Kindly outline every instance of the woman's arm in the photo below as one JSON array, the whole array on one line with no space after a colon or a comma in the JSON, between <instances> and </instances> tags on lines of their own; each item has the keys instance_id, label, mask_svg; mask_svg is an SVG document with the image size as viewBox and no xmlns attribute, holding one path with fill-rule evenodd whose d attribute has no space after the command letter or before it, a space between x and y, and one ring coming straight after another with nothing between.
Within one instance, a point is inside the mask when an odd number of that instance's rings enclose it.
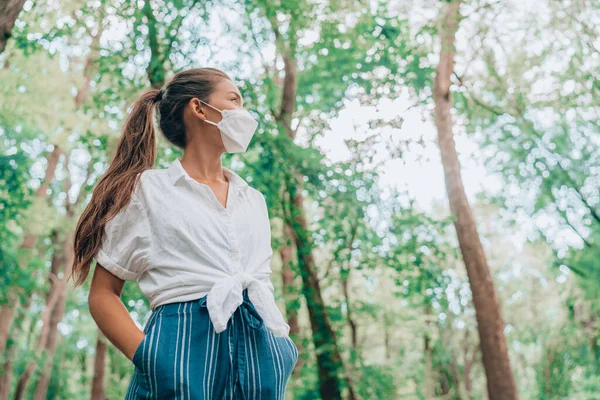
<instances>
[{"instance_id":1,"label":"woman's arm","mask_svg":"<svg viewBox=\"0 0 600 400\"><path fill-rule=\"evenodd\" d=\"M120 298L125 281L117 277L105 269L97 262L92 281L88 301L90 313L101 331L108 338L110 342L131 360L145 336L144 332L140 330L134 322Z\"/></svg>"}]
</instances>

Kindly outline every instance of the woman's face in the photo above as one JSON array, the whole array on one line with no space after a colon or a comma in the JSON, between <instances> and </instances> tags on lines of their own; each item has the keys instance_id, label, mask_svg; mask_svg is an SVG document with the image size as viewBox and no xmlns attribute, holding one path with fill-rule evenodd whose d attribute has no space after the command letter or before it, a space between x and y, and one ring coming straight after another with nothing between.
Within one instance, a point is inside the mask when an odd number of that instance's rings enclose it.
<instances>
[{"instance_id":1,"label":"woman's face","mask_svg":"<svg viewBox=\"0 0 600 400\"><path fill-rule=\"evenodd\" d=\"M216 85L215 89L209 97L207 101L209 106L202 102L197 98L192 98L184 112L184 123L186 127L186 134L188 134L188 143L196 139L201 141L203 147L213 147L225 151L221 135L217 127L204 121L209 121L216 124L222 119L221 113L210 106L220 110L226 110L239 109L243 108L243 100L237 87L229 79L224 79Z\"/></svg>"},{"instance_id":2,"label":"woman's face","mask_svg":"<svg viewBox=\"0 0 600 400\"><path fill-rule=\"evenodd\" d=\"M201 117L203 116L211 122L218 123L222 117L220 112L210 107L211 106L219 110L239 109L243 108L243 100L240 92L236 86L228 79L223 79L216 87L212 94L210 95L208 100L209 106L201 102L197 102L201 109L199 113Z\"/></svg>"}]
</instances>

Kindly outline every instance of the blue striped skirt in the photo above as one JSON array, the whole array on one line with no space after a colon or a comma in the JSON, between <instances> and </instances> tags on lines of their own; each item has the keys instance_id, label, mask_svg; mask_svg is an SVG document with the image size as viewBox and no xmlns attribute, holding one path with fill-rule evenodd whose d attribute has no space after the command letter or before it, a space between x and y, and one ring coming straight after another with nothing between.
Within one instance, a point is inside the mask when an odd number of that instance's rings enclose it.
<instances>
[{"instance_id":1,"label":"blue striped skirt","mask_svg":"<svg viewBox=\"0 0 600 400\"><path fill-rule=\"evenodd\" d=\"M248 297L246 288L243 293L244 300L231 317L225 330L216 334L210 320L206 303L206 296L196 300L166 304L155 308L144 328L145 337L133 356L134 371L124 399L187 399L191 400L226 399L284 399L287 383L299 357L297 347L289 337L276 337L267 328Z\"/></svg>"}]
</instances>

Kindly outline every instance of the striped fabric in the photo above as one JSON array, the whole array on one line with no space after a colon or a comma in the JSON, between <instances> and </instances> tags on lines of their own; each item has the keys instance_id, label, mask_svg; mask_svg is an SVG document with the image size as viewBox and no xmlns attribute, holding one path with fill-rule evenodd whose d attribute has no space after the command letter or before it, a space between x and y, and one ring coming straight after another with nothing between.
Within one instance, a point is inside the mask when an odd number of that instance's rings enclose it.
<instances>
[{"instance_id":1,"label":"striped fabric","mask_svg":"<svg viewBox=\"0 0 600 400\"><path fill-rule=\"evenodd\" d=\"M164 304L154 309L144 329L146 335L133 356L134 372L124 399L187 399L191 400L226 399L259 399L266 400L285 399L286 385L298 359L297 347L288 336L278 337L272 334L252 304L245 289L243 293L244 301L234 312L225 330L217 334L210 320L206 304L206 296L196 300Z\"/></svg>"}]
</instances>

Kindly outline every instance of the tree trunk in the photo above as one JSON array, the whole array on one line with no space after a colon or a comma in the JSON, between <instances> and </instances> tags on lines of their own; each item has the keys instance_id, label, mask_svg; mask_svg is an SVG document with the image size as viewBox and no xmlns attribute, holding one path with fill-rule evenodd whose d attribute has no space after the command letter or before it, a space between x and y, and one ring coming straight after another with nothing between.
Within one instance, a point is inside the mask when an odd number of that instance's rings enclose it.
<instances>
[{"instance_id":1,"label":"tree trunk","mask_svg":"<svg viewBox=\"0 0 600 400\"><path fill-rule=\"evenodd\" d=\"M293 236L290 227L284 224L284 233L285 243L279 250L282 261L282 271L283 293L287 310L288 324L290 327L290 335L296 344L299 354L303 353L300 341L300 332L298 320L298 311L296 307L290 307L289 304L295 303L298 297L296 288L294 284L294 273L291 267L293 260L293 248L291 243L288 243L288 238L291 242ZM293 377L299 377L304 361L303 357L299 357L295 368L293 372Z\"/></svg>"},{"instance_id":2,"label":"tree trunk","mask_svg":"<svg viewBox=\"0 0 600 400\"><path fill-rule=\"evenodd\" d=\"M284 186L290 194L290 216L284 217L284 223L290 226L297 253L298 267L302 280L302 291L306 300L312 332L313 341L317 355L317 365L319 377L319 389L321 397L330 400L341 399L341 384L340 375L343 370L343 365L335 334L330 323L322 297L318 278L316 272L316 267L312 253L312 246L304 214L302 188L303 177L298 173L293 177L288 177ZM280 53L283 59L285 72L283 82L281 107L279 111L273 111L274 118L283 128L290 139L294 141L295 133L291 125L293 113L295 109L295 99L297 88L297 61L295 57L297 43L296 38L292 36L286 44L279 30L277 18L267 12L275 37L276 55ZM351 398L355 398L350 379L346 379Z\"/></svg>"},{"instance_id":3,"label":"tree trunk","mask_svg":"<svg viewBox=\"0 0 600 400\"><path fill-rule=\"evenodd\" d=\"M20 324L16 324L10 332L10 336L14 340L8 340L7 343L5 358L2 367L2 372L0 375L0 400L9 400L10 388L13 377L14 369L13 363L16 358L19 343L13 338L19 338L24 334L23 329L26 324L22 323ZM22 321L27 317L27 311L29 308L31 297L29 297L18 312L19 312L18 318ZM35 325L32 321L31 326Z\"/></svg>"},{"instance_id":4,"label":"tree trunk","mask_svg":"<svg viewBox=\"0 0 600 400\"><path fill-rule=\"evenodd\" d=\"M46 356L43 368L41 369L34 393L34 400L45 400L50 380L49 375L53 368L53 362L56 351L57 338L58 334L57 324L63 320L68 292L67 280L71 273L73 264L74 257L72 243L72 233L68 231L63 243L66 256L65 270L57 289L59 292L57 303L53 310L50 322L48 336L45 347Z\"/></svg>"},{"instance_id":5,"label":"tree trunk","mask_svg":"<svg viewBox=\"0 0 600 400\"><path fill-rule=\"evenodd\" d=\"M303 294L306 300L313 336L313 341L317 355L317 361L320 384L320 391L322 399L340 399L341 395L339 375L342 371L342 362L335 333L332 328L321 293L320 284L316 272L316 267L312 253L312 245L303 211L303 198L300 194L302 190L301 179L298 179L296 185L289 185L294 209L298 214L292 223L297 252L298 264L303 283Z\"/></svg>"},{"instance_id":6,"label":"tree trunk","mask_svg":"<svg viewBox=\"0 0 600 400\"><path fill-rule=\"evenodd\" d=\"M352 347L356 353L359 357L360 353L358 346L357 329L357 324L353 317L350 300L349 293L349 284L351 269L347 269L347 276L341 280L342 288L346 305L347 313L347 320L351 333L351 339Z\"/></svg>"},{"instance_id":7,"label":"tree trunk","mask_svg":"<svg viewBox=\"0 0 600 400\"><path fill-rule=\"evenodd\" d=\"M352 400L356 399L353 389L352 381L357 379L355 366L361 355L358 343L358 331L357 324L353 317L350 298L349 295L349 282L351 269L348 269L346 278L342 280L343 289L347 312L347 319L351 332L351 341L354 352L354 356L351 360L350 365L346 367L346 382L348 382L349 390L348 399Z\"/></svg>"},{"instance_id":8,"label":"tree trunk","mask_svg":"<svg viewBox=\"0 0 600 400\"><path fill-rule=\"evenodd\" d=\"M424 312L426 320L425 321L425 331L423 336L424 344L424 352L425 364L424 368L425 386L425 399L431 399L435 398L435 372L433 368L433 351L431 347L431 312L429 304L426 304Z\"/></svg>"},{"instance_id":9,"label":"tree trunk","mask_svg":"<svg viewBox=\"0 0 600 400\"><path fill-rule=\"evenodd\" d=\"M320 395L324 399L341 399L341 383L339 375L343 371L342 362L335 334L330 323L322 297L318 278L316 272L316 267L312 253L312 245L310 241L303 207L302 184L303 180L301 175L297 173L295 182L287 182L286 187L290 193L292 213L296 215L290 220L284 222L291 226L296 247L298 262L298 266L303 283L303 294L306 300L317 357ZM295 107L296 79L296 61L292 56L284 55L285 72L281 111L275 118L285 129L289 138L293 140L296 132L291 128L292 113ZM350 392L353 392L351 386L349 385Z\"/></svg>"},{"instance_id":10,"label":"tree trunk","mask_svg":"<svg viewBox=\"0 0 600 400\"><path fill-rule=\"evenodd\" d=\"M6 44L8 40L12 35L12 31L15 22L23 7L25 0L5 0L0 3L0 54L5 50Z\"/></svg>"},{"instance_id":11,"label":"tree trunk","mask_svg":"<svg viewBox=\"0 0 600 400\"><path fill-rule=\"evenodd\" d=\"M164 85L166 76L164 65L161 61L160 44L158 40L158 23L152 9L150 1L146 0L142 7L142 14L147 18L148 36L149 46L151 58L146 69L146 74L150 82L152 88L159 89Z\"/></svg>"},{"instance_id":12,"label":"tree trunk","mask_svg":"<svg viewBox=\"0 0 600 400\"><path fill-rule=\"evenodd\" d=\"M17 345L14 343L7 347L7 356L2 366L2 373L0 376L0 400L8 400L10 393L10 386L13 376L13 361L16 355Z\"/></svg>"},{"instance_id":13,"label":"tree trunk","mask_svg":"<svg viewBox=\"0 0 600 400\"><path fill-rule=\"evenodd\" d=\"M105 374L105 366L108 347L104 336L100 330L98 330L98 336L96 346L96 352L94 360L94 371L91 395L91 400L105 400L104 388Z\"/></svg>"},{"instance_id":14,"label":"tree trunk","mask_svg":"<svg viewBox=\"0 0 600 400\"><path fill-rule=\"evenodd\" d=\"M348 268L344 268L342 260L341 267L340 276L347 312L347 319L351 332L351 343L357 357L360 357L360 353L358 345L358 328L353 316L350 296L349 291L349 285L352 269L351 263L348 261ZM352 246L355 240L358 227L358 224L353 224L349 235L346 242L346 249L348 250L348 254L352 255ZM351 255L349 260L351 262Z\"/></svg>"},{"instance_id":15,"label":"tree trunk","mask_svg":"<svg viewBox=\"0 0 600 400\"><path fill-rule=\"evenodd\" d=\"M390 334L390 327L391 323L390 318L387 311L384 311L383 319L384 333L384 338L385 356L385 360L389 362L391 359L391 352L390 339L391 341Z\"/></svg>"},{"instance_id":16,"label":"tree trunk","mask_svg":"<svg viewBox=\"0 0 600 400\"><path fill-rule=\"evenodd\" d=\"M445 176L445 183L451 211L455 219L454 223L461 251L466 267L472 293L479 333L484 367L486 372L488 393L491 400L500 400L517 399L518 395L509 360L506 340L503 333L504 325L492 278L478 234L472 212L467 200L460 174L460 167L455 147L452 130L453 124L451 116L452 100L450 89L450 80L454 66L455 36L461 17L459 11L461 0L453 0L446 4L440 32L441 38L440 59L434 83L435 121L438 132L438 139Z\"/></svg>"}]
</instances>

